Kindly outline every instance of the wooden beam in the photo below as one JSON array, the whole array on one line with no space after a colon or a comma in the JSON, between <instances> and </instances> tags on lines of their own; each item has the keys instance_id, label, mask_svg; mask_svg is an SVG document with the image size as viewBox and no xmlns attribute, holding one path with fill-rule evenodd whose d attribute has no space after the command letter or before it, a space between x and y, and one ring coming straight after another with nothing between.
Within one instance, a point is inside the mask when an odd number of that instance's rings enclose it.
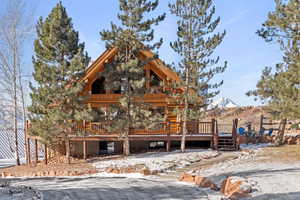
<instances>
[{"instance_id":1,"label":"wooden beam","mask_svg":"<svg viewBox=\"0 0 300 200\"><path fill-rule=\"evenodd\" d=\"M167 135L160 136L162 135L148 135L150 136L144 135L130 135L129 138L130 141L142 141L140 140L147 141L164 141L168 140ZM114 141L114 142L118 141L122 141L123 140L119 138L121 137L115 137L95 136L93 137L73 137L69 139L72 141L85 141L83 140L90 141ZM210 141L213 139L213 135L208 134L206 135L197 135L193 136L187 135L186 138L187 141ZM181 135L177 134L178 135L170 135L170 141L181 141Z\"/></svg>"},{"instance_id":2,"label":"wooden beam","mask_svg":"<svg viewBox=\"0 0 300 200\"><path fill-rule=\"evenodd\" d=\"M28 135L28 138L35 140L42 140L42 138L38 136L32 136Z\"/></svg>"},{"instance_id":3,"label":"wooden beam","mask_svg":"<svg viewBox=\"0 0 300 200\"><path fill-rule=\"evenodd\" d=\"M28 143L27 148L27 152L28 160L28 164L31 164L31 155L30 142L30 138L25 139L27 140L27 145Z\"/></svg>"},{"instance_id":4,"label":"wooden beam","mask_svg":"<svg viewBox=\"0 0 300 200\"><path fill-rule=\"evenodd\" d=\"M167 140L166 147L166 151L169 152L170 152L171 143L170 134L170 123L164 125L168 130Z\"/></svg>"},{"instance_id":5,"label":"wooden beam","mask_svg":"<svg viewBox=\"0 0 300 200\"><path fill-rule=\"evenodd\" d=\"M68 138L65 142L66 148L66 152L67 164L68 164L72 163L70 161L70 141Z\"/></svg>"},{"instance_id":6,"label":"wooden beam","mask_svg":"<svg viewBox=\"0 0 300 200\"><path fill-rule=\"evenodd\" d=\"M260 125L259 132L261 132L262 131L264 122L263 123L264 119L264 117L262 114L260 117Z\"/></svg>"},{"instance_id":7,"label":"wooden beam","mask_svg":"<svg viewBox=\"0 0 300 200\"><path fill-rule=\"evenodd\" d=\"M87 141L85 140L83 140L83 159L86 160L87 158Z\"/></svg>"},{"instance_id":8,"label":"wooden beam","mask_svg":"<svg viewBox=\"0 0 300 200\"><path fill-rule=\"evenodd\" d=\"M150 71L149 67L147 68L146 69L146 88L147 90L150 89L150 79L151 79L150 75Z\"/></svg>"},{"instance_id":9,"label":"wooden beam","mask_svg":"<svg viewBox=\"0 0 300 200\"><path fill-rule=\"evenodd\" d=\"M38 140L37 139L33 140L35 141L35 164L39 163L38 162Z\"/></svg>"},{"instance_id":10,"label":"wooden beam","mask_svg":"<svg viewBox=\"0 0 300 200\"><path fill-rule=\"evenodd\" d=\"M213 145L215 150L218 150L218 133L219 135L218 130L218 125L216 120L214 119L212 119L212 127L213 141Z\"/></svg>"},{"instance_id":11,"label":"wooden beam","mask_svg":"<svg viewBox=\"0 0 300 200\"><path fill-rule=\"evenodd\" d=\"M44 146L44 159L46 166L48 163L48 149L46 143Z\"/></svg>"}]
</instances>

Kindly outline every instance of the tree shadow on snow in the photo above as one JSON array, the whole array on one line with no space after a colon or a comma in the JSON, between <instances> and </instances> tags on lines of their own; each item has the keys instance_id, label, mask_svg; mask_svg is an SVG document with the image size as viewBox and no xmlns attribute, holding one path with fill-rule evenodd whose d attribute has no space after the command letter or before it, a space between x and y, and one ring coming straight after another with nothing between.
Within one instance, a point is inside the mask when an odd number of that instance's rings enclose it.
<instances>
[{"instance_id":1,"label":"tree shadow on snow","mask_svg":"<svg viewBox=\"0 0 300 200\"><path fill-rule=\"evenodd\" d=\"M299 172L300 174L300 168L289 168L285 169L275 170L270 169L258 170L251 170L239 172L232 172L215 175L209 176L209 178L213 179L217 179L219 177L238 176L244 177L251 176L262 176L266 177L271 176L275 173L291 172L295 172L295 173Z\"/></svg>"},{"instance_id":2,"label":"tree shadow on snow","mask_svg":"<svg viewBox=\"0 0 300 200\"><path fill-rule=\"evenodd\" d=\"M249 200L251 199L252 200L299 200L300 198L300 191L298 192L283 193L271 194L264 194L254 197L249 198Z\"/></svg>"},{"instance_id":3,"label":"tree shadow on snow","mask_svg":"<svg viewBox=\"0 0 300 200\"><path fill-rule=\"evenodd\" d=\"M162 199L160 200L169 199L179 200L202 199L206 199L208 194L202 189L193 185L175 184L168 182L164 183L159 180L139 179L122 178L118 177L114 178L98 177L84 177L76 178L74 178L38 178L33 180L15 181L19 183L21 182L42 192L43 200L59 200L66 199L79 200L83 199L100 200L113 200L122 199L139 200ZM38 184L43 181L42 185Z\"/></svg>"}]
</instances>

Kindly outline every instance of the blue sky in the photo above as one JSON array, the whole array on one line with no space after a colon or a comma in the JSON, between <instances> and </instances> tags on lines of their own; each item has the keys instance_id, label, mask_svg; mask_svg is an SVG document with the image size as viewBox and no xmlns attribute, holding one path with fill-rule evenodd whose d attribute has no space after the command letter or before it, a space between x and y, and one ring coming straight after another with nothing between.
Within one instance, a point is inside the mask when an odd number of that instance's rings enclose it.
<instances>
[{"instance_id":1,"label":"blue sky","mask_svg":"<svg viewBox=\"0 0 300 200\"><path fill-rule=\"evenodd\" d=\"M216 10L216 16L221 16L221 22L218 28L219 31L226 30L227 34L223 42L214 54L220 56L221 62L228 61L228 67L225 73L217 76L215 81L224 79L224 85L220 88L221 92L219 96L231 98L232 100L241 105L255 105L259 103L248 97L244 94L248 91L255 88L256 83L260 76L262 69L266 66L271 66L280 61L281 57L280 49L274 44L269 44L257 36L255 33L266 19L268 12L274 10L275 5L274 0L215 0ZM62 1L67 10L69 16L72 17L75 28L79 31L80 37L86 44L86 49L94 61L105 49L104 43L100 40L99 31L103 29L109 29L111 21L117 21L118 4L118 0L88 0L84 1L74 0L64 0ZM155 33L156 39L163 37L164 43L162 47L159 51L160 58L166 62L170 63L178 61L178 57L169 46L170 41L176 40L176 18L168 13L168 2L173 0L160 0L160 4L158 9L152 15L156 15L167 11L167 19L159 25L155 27ZM34 7L36 19L40 16L46 17L58 1L56 0L26 0L30 6ZM29 58L32 52L27 52Z\"/></svg>"}]
</instances>

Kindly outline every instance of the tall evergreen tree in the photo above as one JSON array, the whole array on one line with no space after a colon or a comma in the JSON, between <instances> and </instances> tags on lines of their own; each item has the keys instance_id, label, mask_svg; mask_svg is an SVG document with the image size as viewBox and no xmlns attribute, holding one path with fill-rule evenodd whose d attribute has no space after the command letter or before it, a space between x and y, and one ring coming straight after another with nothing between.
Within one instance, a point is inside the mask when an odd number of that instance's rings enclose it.
<instances>
[{"instance_id":1,"label":"tall evergreen tree","mask_svg":"<svg viewBox=\"0 0 300 200\"><path fill-rule=\"evenodd\" d=\"M30 84L32 92L31 94L32 104L29 108L31 115L31 121L32 125L31 134L40 136L45 143L55 143L60 139L65 140L72 129L74 123L90 119L90 110L84 103L85 98L79 95L83 88L84 84L80 81L88 64L90 59L84 49L84 43L79 43L79 38L78 33L74 30L71 18L69 18L65 9L60 1L52 10L48 17L44 20L40 18L36 27L37 33L37 38L34 43L35 56L33 57L34 71L33 75L35 82Z\"/></svg>"},{"instance_id":2,"label":"tall evergreen tree","mask_svg":"<svg viewBox=\"0 0 300 200\"><path fill-rule=\"evenodd\" d=\"M178 39L171 44L172 49L181 56L181 60L178 65L181 69L184 81L175 87L179 87L184 88L184 92L178 95L177 95L181 105L183 105L183 110L178 108L177 113L180 115L183 122L183 130L181 144L181 151L185 152L185 139L187 132L187 120L198 120L202 118L208 102L220 92L215 89L222 85L223 81L212 84L211 81L216 74L224 72L227 64L225 61L224 66L216 66L219 61L219 57L215 58L211 58L214 51L221 43L225 35L225 31L222 33L214 33L220 21L220 17L214 19L215 9L211 0L177 0L176 3L169 5L172 14L176 15L180 19L177 21L178 27L177 35Z\"/></svg>"},{"instance_id":3,"label":"tall evergreen tree","mask_svg":"<svg viewBox=\"0 0 300 200\"><path fill-rule=\"evenodd\" d=\"M117 48L118 52L113 61L105 66L105 71L100 75L103 75L108 84L108 89L112 91L119 90L122 95L118 105L111 105L108 113L110 113L108 118L111 123L109 127L112 131L120 132L123 139L123 151L125 155L129 155L129 129L134 128L149 127L151 124L151 120L159 117L149 110L150 106L140 101L136 101L137 97L142 97L145 92L145 79L144 66L152 59L148 59L143 61L139 59L139 55L142 50L154 50L160 47L162 43L162 39L158 42L152 44L154 37L154 33L152 26L157 24L165 19L165 14L149 19L145 19L145 15L156 9L159 2L158 0L153 1L147 0L119 0L120 12L117 17L121 22L121 26L111 23L111 30L104 30L100 33L102 38L106 43L107 48Z\"/></svg>"},{"instance_id":4,"label":"tall evergreen tree","mask_svg":"<svg viewBox=\"0 0 300 200\"><path fill-rule=\"evenodd\" d=\"M263 71L261 78L257 84L257 89L246 94L253 95L261 99L267 104L266 109L272 114L274 118L281 119L300 119L300 113L299 109L300 105L300 53L299 49L300 47L300 0L294 0L284 1L282 0L275 0L276 7L275 11L269 13L267 21L263 25L262 29L256 33L268 42L276 41L283 52L283 61L277 64L274 73L271 67L266 67ZM277 141L277 144L282 144L283 135L280 135Z\"/></svg>"}]
</instances>

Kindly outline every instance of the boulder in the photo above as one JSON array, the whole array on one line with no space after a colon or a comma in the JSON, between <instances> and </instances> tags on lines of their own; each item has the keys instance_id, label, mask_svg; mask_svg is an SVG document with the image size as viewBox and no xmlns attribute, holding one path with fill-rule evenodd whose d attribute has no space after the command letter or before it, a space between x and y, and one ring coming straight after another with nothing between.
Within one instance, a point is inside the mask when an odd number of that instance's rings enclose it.
<instances>
[{"instance_id":1,"label":"boulder","mask_svg":"<svg viewBox=\"0 0 300 200\"><path fill-rule=\"evenodd\" d=\"M216 184L215 184L209 179L205 177L197 176L196 175L194 181L196 185L201 186L199 187L209 188L213 190L218 191L219 189Z\"/></svg>"},{"instance_id":2,"label":"boulder","mask_svg":"<svg viewBox=\"0 0 300 200\"><path fill-rule=\"evenodd\" d=\"M56 171L52 170L50 171L49 172L49 176L53 177L56 176Z\"/></svg>"},{"instance_id":3,"label":"boulder","mask_svg":"<svg viewBox=\"0 0 300 200\"><path fill-rule=\"evenodd\" d=\"M245 179L240 177L227 177L222 183L221 188L221 192L227 197L233 200L237 200L241 198L249 197L250 196L249 193L250 193L252 189L252 185Z\"/></svg>"},{"instance_id":4,"label":"boulder","mask_svg":"<svg viewBox=\"0 0 300 200\"><path fill-rule=\"evenodd\" d=\"M180 176L179 181L187 182L191 182L194 183L195 181L195 175L193 175L188 173L184 173Z\"/></svg>"},{"instance_id":5,"label":"boulder","mask_svg":"<svg viewBox=\"0 0 300 200\"><path fill-rule=\"evenodd\" d=\"M98 173L98 170L94 169L92 169L88 171L88 174L94 174Z\"/></svg>"},{"instance_id":6,"label":"boulder","mask_svg":"<svg viewBox=\"0 0 300 200\"><path fill-rule=\"evenodd\" d=\"M289 145L297 144L296 143L296 137L294 137L290 136L289 138L288 136L287 143Z\"/></svg>"},{"instance_id":7,"label":"boulder","mask_svg":"<svg viewBox=\"0 0 300 200\"><path fill-rule=\"evenodd\" d=\"M140 170L139 174L140 173L146 176L152 175L152 174L150 170L146 168L147 169L145 169Z\"/></svg>"},{"instance_id":8,"label":"boulder","mask_svg":"<svg viewBox=\"0 0 300 200\"><path fill-rule=\"evenodd\" d=\"M300 143L300 137L297 137L295 142L298 146Z\"/></svg>"}]
</instances>

